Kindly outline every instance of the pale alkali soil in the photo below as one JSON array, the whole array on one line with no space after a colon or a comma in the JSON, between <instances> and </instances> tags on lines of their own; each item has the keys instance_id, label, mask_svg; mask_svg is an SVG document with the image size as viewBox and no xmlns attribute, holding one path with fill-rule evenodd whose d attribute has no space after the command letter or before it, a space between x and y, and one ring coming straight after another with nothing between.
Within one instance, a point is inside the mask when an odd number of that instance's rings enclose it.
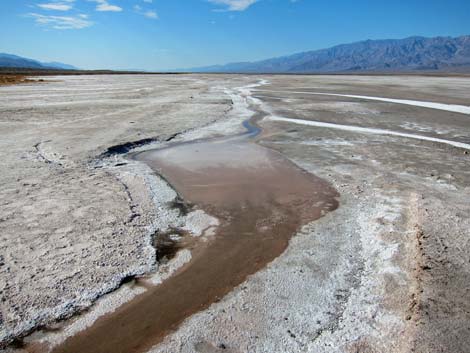
<instances>
[{"instance_id":1,"label":"pale alkali soil","mask_svg":"<svg viewBox=\"0 0 470 353\"><path fill-rule=\"evenodd\" d=\"M144 139L141 149L163 146L166 140L181 141L242 131L240 123L255 111L265 132L257 143L278 151L302 168L332 183L341 195L339 209L304 227L291 241L285 253L204 311L192 316L151 351L160 352L467 352L470 345L470 203L470 181L469 154L462 148L395 135L379 135L270 120L272 116L412 134L470 144L470 116L461 113L348 97L290 93L302 91L411 100L469 106L470 82L469 78L316 76L177 76L102 76L54 77L51 82L0 87L1 164L0 233L1 339L6 342L42 325L46 328L25 339L26 349L51 347L90 324L103 313L146 290L146 281L161 283L179 266L189 262L191 254L184 250L168 263L158 265L152 239L155 232L184 227L195 235L213 221L210 215L202 217L203 224L187 225L199 217L183 215L175 205L176 192L144 165L107 152L110 147ZM75 322L58 325L56 321L88 307L100 297L97 305ZM125 280L137 275L150 278L129 283L107 296ZM121 153L128 145L110 151ZM264 86L255 87L264 78Z\"/></svg>"}]
</instances>

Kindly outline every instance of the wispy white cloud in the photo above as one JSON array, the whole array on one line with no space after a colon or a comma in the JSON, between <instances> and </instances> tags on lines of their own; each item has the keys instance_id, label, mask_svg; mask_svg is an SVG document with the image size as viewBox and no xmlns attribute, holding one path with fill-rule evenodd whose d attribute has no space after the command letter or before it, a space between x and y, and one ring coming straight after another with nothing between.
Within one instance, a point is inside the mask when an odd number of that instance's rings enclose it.
<instances>
[{"instance_id":1,"label":"wispy white cloud","mask_svg":"<svg viewBox=\"0 0 470 353\"><path fill-rule=\"evenodd\" d=\"M207 0L210 2L214 4L221 5L225 5L226 7L225 11L243 11L245 10L255 3L259 1L260 0Z\"/></svg>"},{"instance_id":2,"label":"wispy white cloud","mask_svg":"<svg viewBox=\"0 0 470 353\"><path fill-rule=\"evenodd\" d=\"M109 4L110 3L102 3L98 5L97 6L96 10L99 11L104 12L108 11L111 12L118 12L122 11L122 8L118 6Z\"/></svg>"},{"instance_id":3,"label":"wispy white cloud","mask_svg":"<svg viewBox=\"0 0 470 353\"><path fill-rule=\"evenodd\" d=\"M72 2L64 3L66 2L51 2L49 3L45 3L37 4L38 7L45 10L65 11L68 11L72 9L74 7L73 6Z\"/></svg>"},{"instance_id":4,"label":"wispy white cloud","mask_svg":"<svg viewBox=\"0 0 470 353\"><path fill-rule=\"evenodd\" d=\"M153 19L157 19L159 18L157 13L155 12L157 11L149 10L147 12L146 10L143 14L145 17Z\"/></svg>"},{"instance_id":5,"label":"wispy white cloud","mask_svg":"<svg viewBox=\"0 0 470 353\"><path fill-rule=\"evenodd\" d=\"M139 14L148 18L153 19L158 19L159 17L156 11L152 10L147 10L143 8L139 5L134 5L134 11ZM147 2L149 1L144 1Z\"/></svg>"},{"instance_id":6,"label":"wispy white cloud","mask_svg":"<svg viewBox=\"0 0 470 353\"><path fill-rule=\"evenodd\" d=\"M121 12L123 9L120 7L116 5L111 4L106 0L87 0L90 1L97 3L96 10L96 11L105 12Z\"/></svg>"},{"instance_id":7,"label":"wispy white cloud","mask_svg":"<svg viewBox=\"0 0 470 353\"><path fill-rule=\"evenodd\" d=\"M153 0L143 0L144 2L149 3L153 3Z\"/></svg>"},{"instance_id":8,"label":"wispy white cloud","mask_svg":"<svg viewBox=\"0 0 470 353\"><path fill-rule=\"evenodd\" d=\"M66 16L62 16L44 15L35 13L31 13L26 16L33 18L37 24L47 27L60 30L76 29L80 29L92 26L93 22L89 21L87 15Z\"/></svg>"}]
</instances>

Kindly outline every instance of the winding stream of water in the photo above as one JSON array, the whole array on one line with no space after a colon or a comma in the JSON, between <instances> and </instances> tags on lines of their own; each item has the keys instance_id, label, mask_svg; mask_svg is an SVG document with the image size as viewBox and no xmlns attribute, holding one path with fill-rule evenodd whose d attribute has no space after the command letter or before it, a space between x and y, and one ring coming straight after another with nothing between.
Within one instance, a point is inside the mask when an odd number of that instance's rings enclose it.
<instances>
[{"instance_id":1,"label":"winding stream of water","mask_svg":"<svg viewBox=\"0 0 470 353\"><path fill-rule=\"evenodd\" d=\"M303 226L337 207L337 192L323 180L302 170L278 153L257 144L254 138L260 131L255 125L245 121L247 133L229 138L221 138L191 143L176 144L170 147L142 152L134 157L138 160L144 162L169 182L185 200L219 219L220 225L217 229L216 234L197 242L192 251L192 260L171 277L159 285L153 287L116 311L100 319L90 328L66 340L64 344L56 348L53 352L144 352L159 342L191 315L208 307L284 252L291 237Z\"/></svg>"}]
</instances>

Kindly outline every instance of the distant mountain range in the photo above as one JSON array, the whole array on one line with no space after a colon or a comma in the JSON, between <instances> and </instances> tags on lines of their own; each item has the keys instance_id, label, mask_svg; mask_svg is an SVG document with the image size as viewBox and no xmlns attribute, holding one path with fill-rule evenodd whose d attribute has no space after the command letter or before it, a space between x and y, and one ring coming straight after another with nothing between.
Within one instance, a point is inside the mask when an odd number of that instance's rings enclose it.
<instances>
[{"instance_id":1,"label":"distant mountain range","mask_svg":"<svg viewBox=\"0 0 470 353\"><path fill-rule=\"evenodd\" d=\"M320 73L375 72L441 71L463 71L470 72L470 36L462 36L457 38L445 37L426 38L422 37L413 37L395 40L369 40L348 44L339 45L331 48L306 52L254 62L243 62L190 69L184 71L199 72L217 72L270 73Z\"/></svg>"},{"instance_id":2,"label":"distant mountain range","mask_svg":"<svg viewBox=\"0 0 470 353\"><path fill-rule=\"evenodd\" d=\"M348 44L339 45L331 48L311 51L254 62L242 62L180 70L174 70L179 72L248 73L343 73L366 72L412 72L421 71L470 72L470 35L453 38L449 37L437 37L433 38L417 37L410 37L405 39L369 40ZM10 54L0 53L0 68L56 69L65 70L78 70L76 67L58 62L42 62Z\"/></svg>"},{"instance_id":3,"label":"distant mountain range","mask_svg":"<svg viewBox=\"0 0 470 353\"><path fill-rule=\"evenodd\" d=\"M40 62L35 60L22 57L10 54L0 53L0 67L13 68L43 69L49 69L72 70L77 70L77 68L71 65L61 63L57 62Z\"/></svg>"}]
</instances>

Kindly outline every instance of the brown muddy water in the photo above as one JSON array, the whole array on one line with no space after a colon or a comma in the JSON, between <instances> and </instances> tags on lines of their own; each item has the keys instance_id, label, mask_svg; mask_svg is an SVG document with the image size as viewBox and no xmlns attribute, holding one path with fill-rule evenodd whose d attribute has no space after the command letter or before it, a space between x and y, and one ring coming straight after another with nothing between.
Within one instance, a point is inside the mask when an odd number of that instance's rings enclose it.
<instances>
[{"instance_id":1,"label":"brown muddy water","mask_svg":"<svg viewBox=\"0 0 470 353\"><path fill-rule=\"evenodd\" d=\"M114 312L100 319L90 328L70 338L53 352L99 352L114 353L144 352L163 340L166 335L177 328L183 320L211 305L284 252L290 239L302 226L337 208L337 192L325 181L302 170L278 153L257 144L247 136L239 136L234 138L218 139L175 145L171 147L139 153L135 158L146 163L169 182L185 200L219 219L220 223L215 235L198 240L192 252L192 260L174 275L159 285L154 287Z\"/></svg>"}]
</instances>

